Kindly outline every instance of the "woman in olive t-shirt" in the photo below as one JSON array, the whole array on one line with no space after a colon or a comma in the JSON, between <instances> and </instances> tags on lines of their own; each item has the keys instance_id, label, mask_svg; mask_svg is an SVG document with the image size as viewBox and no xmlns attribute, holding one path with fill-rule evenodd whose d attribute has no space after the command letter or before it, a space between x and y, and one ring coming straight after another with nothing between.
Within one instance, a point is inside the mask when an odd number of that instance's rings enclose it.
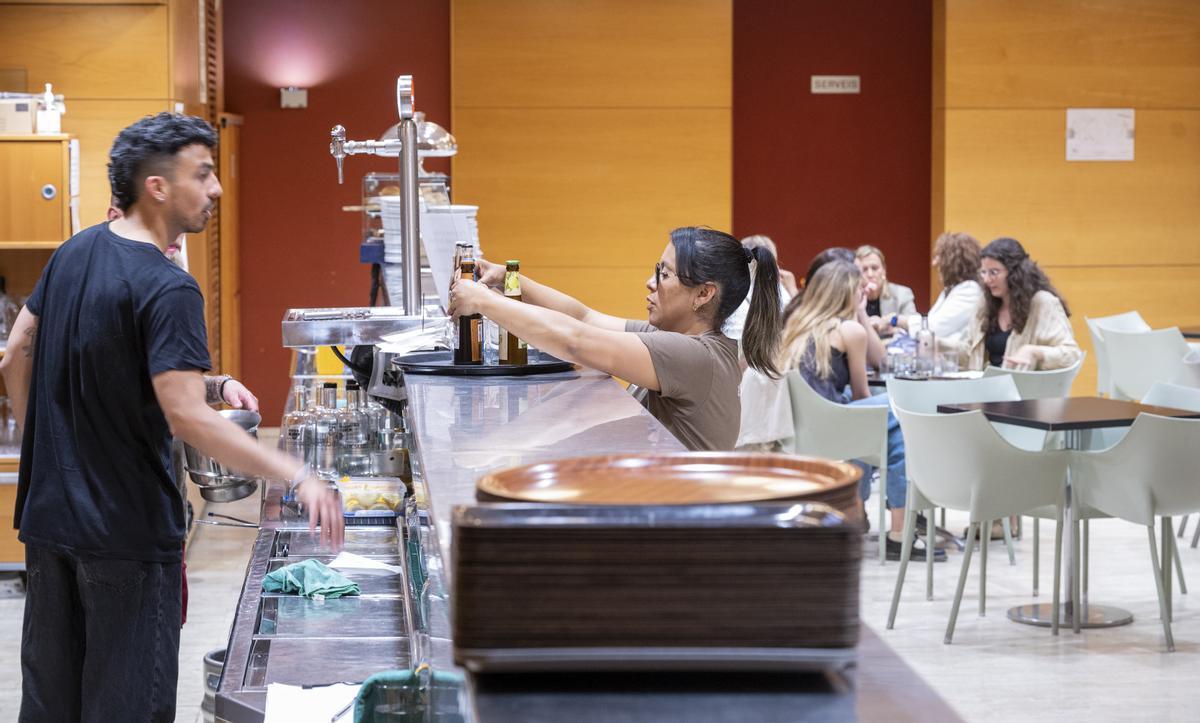
<instances>
[{"instance_id":1,"label":"woman in olive t-shirt","mask_svg":"<svg viewBox=\"0 0 1200 723\"><path fill-rule=\"evenodd\" d=\"M774 257L765 248L746 249L731 235L699 226L675 229L647 284L648 322L626 320L597 312L570 296L521 276L522 304L487 290L502 287L505 266L480 261L481 282L457 281L450 293L450 315L481 313L549 354L623 378L634 384L640 402L691 450L729 450L735 446L740 420L739 384L741 379L737 343L720 333L723 322L746 298L754 269L753 294L742 339L742 350L749 366L776 377L774 361L779 335L778 271Z\"/></svg>"}]
</instances>

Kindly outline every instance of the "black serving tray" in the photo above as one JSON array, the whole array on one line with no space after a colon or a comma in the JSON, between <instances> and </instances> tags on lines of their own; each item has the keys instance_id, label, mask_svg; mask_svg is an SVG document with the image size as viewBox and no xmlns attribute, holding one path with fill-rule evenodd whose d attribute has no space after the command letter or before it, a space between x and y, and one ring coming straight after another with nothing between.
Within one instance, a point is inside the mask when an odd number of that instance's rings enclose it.
<instances>
[{"instance_id":1,"label":"black serving tray","mask_svg":"<svg viewBox=\"0 0 1200 723\"><path fill-rule=\"evenodd\" d=\"M536 361L523 365L454 365L452 349L436 351L411 353L394 359L394 364L398 365L405 373L479 377L502 376L521 376L567 372L575 370L574 364L541 352L530 352L531 356L537 356Z\"/></svg>"}]
</instances>

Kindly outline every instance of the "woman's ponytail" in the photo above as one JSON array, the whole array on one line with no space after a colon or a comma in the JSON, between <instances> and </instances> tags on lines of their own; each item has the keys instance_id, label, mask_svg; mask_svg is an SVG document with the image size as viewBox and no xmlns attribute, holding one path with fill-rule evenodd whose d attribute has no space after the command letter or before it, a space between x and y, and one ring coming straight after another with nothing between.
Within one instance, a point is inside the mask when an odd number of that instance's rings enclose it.
<instances>
[{"instance_id":1,"label":"woman's ponytail","mask_svg":"<svg viewBox=\"0 0 1200 723\"><path fill-rule=\"evenodd\" d=\"M749 308L741 340L743 353L749 366L773 378L777 378L779 374L776 364L776 355L781 333L781 316L779 298L779 276L777 262L770 250L762 247L747 249L747 257L754 262L754 278Z\"/></svg>"}]
</instances>

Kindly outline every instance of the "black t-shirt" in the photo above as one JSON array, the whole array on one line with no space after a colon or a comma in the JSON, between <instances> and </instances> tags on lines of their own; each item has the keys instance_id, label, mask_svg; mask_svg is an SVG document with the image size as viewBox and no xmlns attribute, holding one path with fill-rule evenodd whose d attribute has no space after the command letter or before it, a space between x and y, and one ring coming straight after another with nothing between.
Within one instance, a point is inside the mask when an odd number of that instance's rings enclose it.
<instances>
[{"instance_id":1,"label":"black t-shirt","mask_svg":"<svg viewBox=\"0 0 1200 723\"><path fill-rule=\"evenodd\" d=\"M185 531L182 504L170 462L170 431L151 384L152 377L168 370L208 370L210 366L201 292L193 277L171 263L156 246L119 237L102 224L88 228L67 241L53 254L26 306L38 319L27 415L24 427L15 520L22 541L103 557L158 562L179 562Z\"/></svg>"},{"instance_id":2,"label":"black t-shirt","mask_svg":"<svg viewBox=\"0 0 1200 723\"><path fill-rule=\"evenodd\" d=\"M868 298L866 306L866 312L869 317L877 317L881 316L881 299L869 300Z\"/></svg>"}]
</instances>

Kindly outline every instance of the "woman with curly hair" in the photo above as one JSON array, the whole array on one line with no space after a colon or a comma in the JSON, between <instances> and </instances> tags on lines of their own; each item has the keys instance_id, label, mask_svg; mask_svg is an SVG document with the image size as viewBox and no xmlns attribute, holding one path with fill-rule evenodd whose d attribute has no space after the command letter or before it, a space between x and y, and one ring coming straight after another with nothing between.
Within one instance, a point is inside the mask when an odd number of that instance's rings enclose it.
<instances>
[{"instance_id":1,"label":"woman with curly hair","mask_svg":"<svg viewBox=\"0 0 1200 723\"><path fill-rule=\"evenodd\" d=\"M1025 370L1049 370L1069 367L1082 357L1070 326L1067 306L1044 272L1028 255L1020 243L1013 238L998 238L987 245L981 252L980 278L989 293L967 346L969 368L981 369L987 364Z\"/></svg>"},{"instance_id":2,"label":"woman with curly hair","mask_svg":"<svg viewBox=\"0 0 1200 723\"><path fill-rule=\"evenodd\" d=\"M943 288L928 315L929 326L939 341L948 346L956 346L968 331L984 305L984 293L978 281L980 265L980 243L969 234L958 232L946 232L939 236L934 244L932 264L937 269Z\"/></svg>"}]
</instances>

